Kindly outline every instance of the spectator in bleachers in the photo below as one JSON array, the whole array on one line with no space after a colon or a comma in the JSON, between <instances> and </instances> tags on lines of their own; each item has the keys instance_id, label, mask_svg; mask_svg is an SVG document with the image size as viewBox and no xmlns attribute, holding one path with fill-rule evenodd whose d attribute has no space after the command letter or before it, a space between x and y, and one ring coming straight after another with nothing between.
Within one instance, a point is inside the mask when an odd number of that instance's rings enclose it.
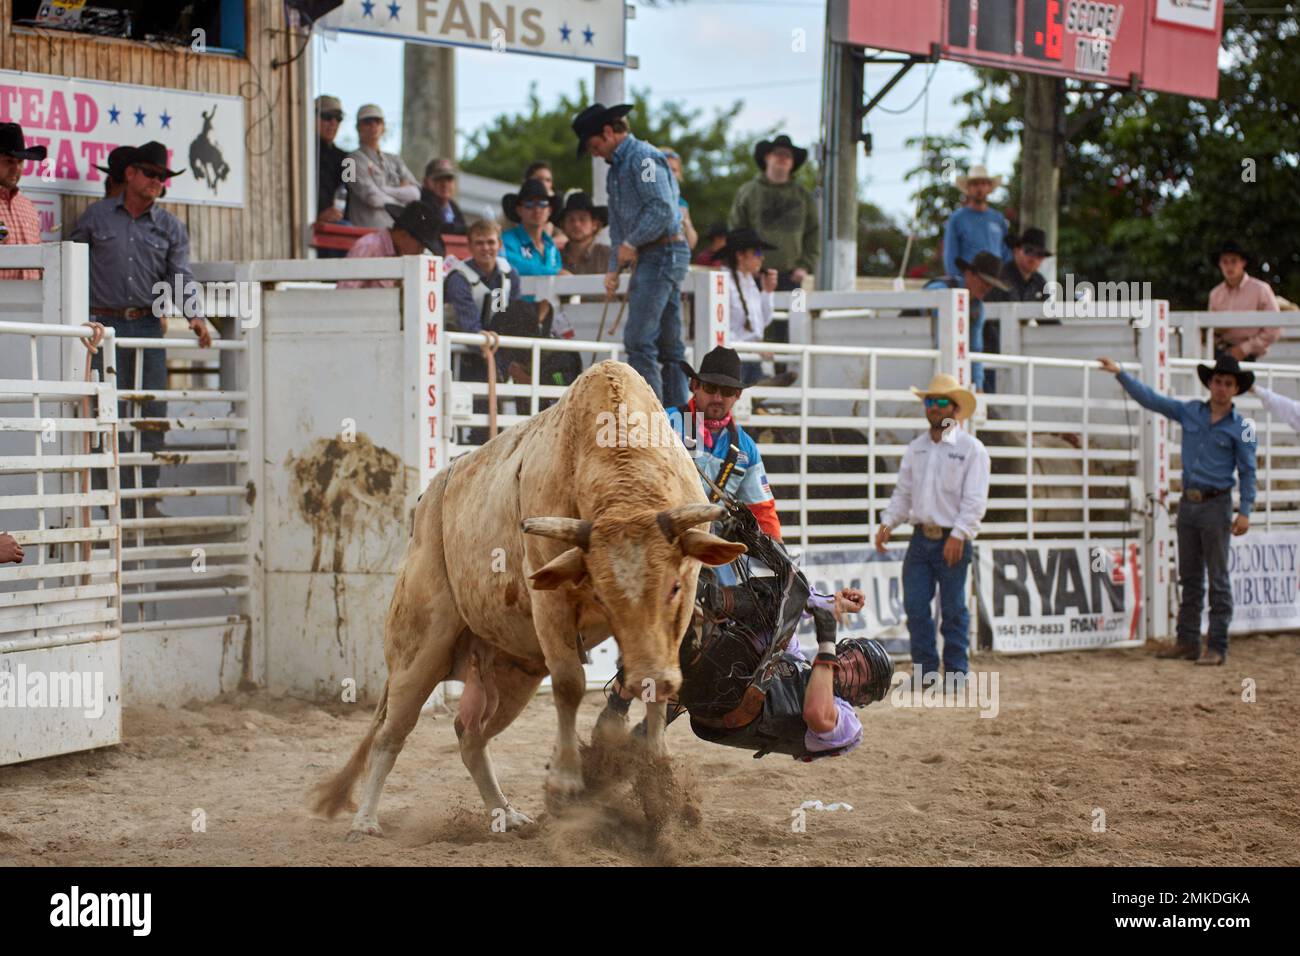
<instances>
[{"instance_id":1,"label":"spectator in bleachers","mask_svg":"<svg viewBox=\"0 0 1300 956\"><path fill-rule=\"evenodd\" d=\"M469 225L467 236L471 253L471 259L454 263L447 275L444 288L445 303L452 308L455 330L466 332L481 331L487 324L487 314L493 307L493 290L501 290L502 294L495 298L502 307L519 299L521 292L520 275L501 254L501 231L498 222L484 219Z\"/></svg>"},{"instance_id":2,"label":"spectator in bleachers","mask_svg":"<svg viewBox=\"0 0 1300 956\"><path fill-rule=\"evenodd\" d=\"M1211 262L1223 274L1223 281L1214 287L1209 294L1209 311L1236 312L1267 311L1279 311L1279 304L1270 284L1247 274L1247 268L1254 263L1252 257L1236 240L1228 240L1219 247L1211 258ZM1260 361L1281 335L1280 327L1252 327L1248 328L1224 328L1216 331L1216 354L1226 352L1240 361L1247 360Z\"/></svg>"},{"instance_id":3,"label":"spectator in bleachers","mask_svg":"<svg viewBox=\"0 0 1300 956\"><path fill-rule=\"evenodd\" d=\"M94 167L105 175L105 189L104 198L110 199L120 194L125 187L125 172L133 147L124 145L115 148L107 155L107 165ZM164 187L162 195L166 196Z\"/></svg>"},{"instance_id":4,"label":"spectator in bleachers","mask_svg":"<svg viewBox=\"0 0 1300 956\"><path fill-rule=\"evenodd\" d=\"M951 289L964 287L970 292L970 330L969 347L972 352L985 352L983 300L995 289L1005 292L1009 287L1000 276L1002 261L995 255L985 250L975 254L973 261L958 259L955 264L960 272L960 276L945 276L931 280L922 288L926 290L947 288ZM982 363L976 362L972 364L972 382L977 391L985 391L985 371ZM992 391L995 384L990 374L987 390Z\"/></svg>"},{"instance_id":5,"label":"spectator in bleachers","mask_svg":"<svg viewBox=\"0 0 1300 956\"><path fill-rule=\"evenodd\" d=\"M790 290L800 286L807 277L815 272L819 256L819 220L816 200L810 191L792 178L807 159L808 151L793 145L788 135L782 134L772 141L760 141L755 148L754 157L760 171L754 178L740 187L733 202L728 221L730 230L748 228L759 232L777 247L768 258L768 265L778 271L778 290Z\"/></svg>"},{"instance_id":6,"label":"spectator in bleachers","mask_svg":"<svg viewBox=\"0 0 1300 956\"><path fill-rule=\"evenodd\" d=\"M167 179L186 171L167 169L168 151L161 142L150 142L132 150L125 169L126 187L118 196L90 204L66 240L89 245L89 300L91 317L125 337L161 338L166 334L165 315L172 307L183 309L190 301L187 290L197 287L189 265L189 235L184 223L157 205ZM117 382L119 390L136 388L135 372L137 355L142 362L140 387L151 392L167 389L166 355L164 349L119 349L117 355ZM203 348L211 346L211 335L203 315L184 315ZM142 452L156 452L165 444L163 432L147 427L139 439ZM144 416L152 420L166 417L165 401L143 402ZM141 482L144 488L157 487L159 468L155 465L141 468ZM144 517L164 516L153 497L144 500ZM134 468L121 468L122 487L134 486ZM185 303L172 301L178 285L186 297ZM127 402L119 403L119 417L128 418ZM102 369L102 352L93 359L93 367ZM122 428L124 449L130 428Z\"/></svg>"},{"instance_id":7,"label":"spectator in bleachers","mask_svg":"<svg viewBox=\"0 0 1300 956\"><path fill-rule=\"evenodd\" d=\"M590 196L585 191L575 190L566 196L563 208L559 214L557 224L568 240L562 252L562 263L564 270L575 275L603 275L607 270L610 252L609 244L596 242L597 235L608 223L608 207L594 205Z\"/></svg>"},{"instance_id":8,"label":"spectator in bleachers","mask_svg":"<svg viewBox=\"0 0 1300 956\"><path fill-rule=\"evenodd\" d=\"M19 185L25 162L29 160L39 162L46 158L47 148L41 145L27 147L21 126L16 123L2 123L0 127L0 244L11 245L39 244L41 240L39 218L34 205L28 197L20 193ZM0 271L0 279L35 280L40 278L40 269L5 269Z\"/></svg>"},{"instance_id":9,"label":"spectator in bleachers","mask_svg":"<svg viewBox=\"0 0 1300 956\"><path fill-rule=\"evenodd\" d=\"M727 229L726 224L722 222L714 222L710 226L692 261L694 264L712 267L719 267L722 263L721 252L726 243Z\"/></svg>"},{"instance_id":10,"label":"spectator in bleachers","mask_svg":"<svg viewBox=\"0 0 1300 956\"><path fill-rule=\"evenodd\" d=\"M381 151L379 147L385 128L384 113L378 105L366 104L358 112L356 126L361 146L346 157L355 163L355 182L350 183L347 217L351 224L366 228L387 229L394 224L388 207L395 205L401 207L420 198L420 187L413 174L398 155Z\"/></svg>"},{"instance_id":11,"label":"spectator in bleachers","mask_svg":"<svg viewBox=\"0 0 1300 956\"><path fill-rule=\"evenodd\" d=\"M441 215L441 234L466 235L467 229L462 211L455 201L457 168L451 159L437 158L430 161L425 168L421 199Z\"/></svg>"},{"instance_id":12,"label":"spectator in bleachers","mask_svg":"<svg viewBox=\"0 0 1300 956\"><path fill-rule=\"evenodd\" d=\"M682 212L682 228L688 247L694 248L698 241L698 234L693 225L690 215L688 202L680 190L683 182L682 161L679 154L673 148L665 148L661 150L679 186L679 197L678 202Z\"/></svg>"},{"instance_id":13,"label":"spectator in bleachers","mask_svg":"<svg viewBox=\"0 0 1300 956\"><path fill-rule=\"evenodd\" d=\"M526 168L523 181L536 180L542 183L546 188L548 195L555 196L554 180L552 168L546 161L535 161ZM557 229L557 224L551 220L545 224L544 232L555 244L557 249L563 249L567 241L567 237Z\"/></svg>"},{"instance_id":14,"label":"spectator in bleachers","mask_svg":"<svg viewBox=\"0 0 1300 956\"><path fill-rule=\"evenodd\" d=\"M386 214L393 223L392 227L379 229L358 239L347 252L347 258L383 258L420 255L427 251L431 255L442 256L446 253L440 236L440 218L438 212L422 201L416 200L404 206L390 205L386 208ZM397 286L396 280L373 279L369 280L344 280L337 283L337 288L388 288Z\"/></svg>"},{"instance_id":15,"label":"spectator in bleachers","mask_svg":"<svg viewBox=\"0 0 1300 956\"><path fill-rule=\"evenodd\" d=\"M560 274L563 269L560 251L544 228L560 208L560 198L549 193L542 180L531 178L524 181L518 192L505 195L502 202L506 219L517 224L502 235L502 244L505 257L521 276L552 275Z\"/></svg>"},{"instance_id":16,"label":"spectator in bleachers","mask_svg":"<svg viewBox=\"0 0 1300 956\"><path fill-rule=\"evenodd\" d=\"M988 205L988 198L1001 184L1001 177L991 177L984 165L973 165L966 175L956 177L956 187L964 193L965 203L951 214L946 223L943 243L945 276L962 279L964 272L960 260L972 262L980 252L988 252L999 260L998 275L1001 271L1000 262L1012 259L1005 241L1009 230L1004 214Z\"/></svg>"},{"instance_id":17,"label":"spectator in bleachers","mask_svg":"<svg viewBox=\"0 0 1300 956\"><path fill-rule=\"evenodd\" d=\"M776 248L751 229L746 228L728 232L722 252L722 259L730 274L730 335L733 344L763 341L764 330L772 321L775 293L777 286L777 273L775 269L763 267L764 254ZM761 361L751 359L741 362L742 381L747 386L763 377Z\"/></svg>"},{"instance_id":18,"label":"spectator in bleachers","mask_svg":"<svg viewBox=\"0 0 1300 956\"><path fill-rule=\"evenodd\" d=\"M317 197L317 222L336 223L343 219L345 213L336 206L341 190L346 194L344 179L344 161L348 154L334 143L345 114L340 100L334 96L322 95L316 98L318 149Z\"/></svg>"},{"instance_id":19,"label":"spectator in bleachers","mask_svg":"<svg viewBox=\"0 0 1300 956\"><path fill-rule=\"evenodd\" d=\"M1021 236L1010 235L1007 240L1012 252L1012 259L1003 263L1000 277L1008 286L1007 290L994 289L984 299L988 302L1041 302L1045 297L1046 279L1039 271L1044 259L1053 255L1048 249L1044 230L1032 227L1025 230Z\"/></svg>"}]
</instances>

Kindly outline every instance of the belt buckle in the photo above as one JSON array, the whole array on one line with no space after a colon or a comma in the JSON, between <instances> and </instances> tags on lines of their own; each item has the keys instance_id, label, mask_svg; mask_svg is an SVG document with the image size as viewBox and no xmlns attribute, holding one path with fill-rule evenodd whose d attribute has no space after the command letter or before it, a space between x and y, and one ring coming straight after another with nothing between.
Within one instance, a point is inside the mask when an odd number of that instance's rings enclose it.
<instances>
[{"instance_id":1,"label":"belt buckle","mask_svg":"<svg viewBox=\"0 0 1300 956\"><path fill-rule=\"evenodd\" d=\"M942 527L934 524L923 524L922 529L923 535L928 539L934 541L941 540L943 536L943 532Z\"/></svg>"},{"instance_id":2,"label":"belt buckle","mask_svg":"<svg viewBox=\"0 0 1300 956\"><path fill-rule=\"evenodd\" d=\"M1188 489L1186 495L1191 502L1198 503L1204 501L1204 495L1202 491L1198 489Z\"/></svg>"}]
</instances>

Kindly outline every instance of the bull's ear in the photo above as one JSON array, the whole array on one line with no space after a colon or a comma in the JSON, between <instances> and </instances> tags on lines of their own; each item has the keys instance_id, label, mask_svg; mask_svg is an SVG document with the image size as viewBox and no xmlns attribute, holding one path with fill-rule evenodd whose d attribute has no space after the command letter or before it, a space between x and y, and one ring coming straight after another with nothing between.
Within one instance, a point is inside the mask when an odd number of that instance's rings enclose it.
<instances>
[{"instance_id":1,"label":"bull's ear","mask_svg":"<svg viewBox=\"0 0 1300 956\"><path fill-rule=\"evenodd\" d=\"M679 546L685 555L693 557L710 566L719 566L730 563L747 551L746 545L740 543L730 542L711 533L696 529L691 529L682 533L679 539Z\"/></svg>"},{"instance_id":2,"label":"bull's ear","mask_svg":"<svg viewBox=\"0 0 1300 956\"><path fill-rule=\"evenodd\" d=\"M582 550L578 547L573 547L558 556L529 577L535 590L552 590L567 582L578 583L587 574Z\"/></svg>"}]
</instances>

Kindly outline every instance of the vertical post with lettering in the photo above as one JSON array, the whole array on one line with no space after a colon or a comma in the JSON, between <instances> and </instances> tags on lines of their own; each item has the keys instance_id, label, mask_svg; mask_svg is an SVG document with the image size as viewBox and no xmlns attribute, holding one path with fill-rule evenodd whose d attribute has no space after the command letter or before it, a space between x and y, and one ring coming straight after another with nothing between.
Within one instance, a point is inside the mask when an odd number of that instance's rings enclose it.
<instances>
[{"instance_id":1,"label":"vertical post with lettering","mask_svg":"<svg viewBox=\"0 0 1300 956\"><path fill-rule=\"evenodd\" d=\"M970 388L971 378L969 347L969 292L963 288L947 291L934 293L945 299L938 310L937 323L937 345L939 352L939 367L936 372L952 374L961 386Z\"/></svg>"},{"instance_id":2,"label":"vertical post with lettering","mask_svg":"<svg viewBox=\"0 0 1300 956\"><path fill-rule=\"evenodd\" d=\"M1144 414L1141 433L1142 477L1146 515L1142 568L1143 597L1146 608L1147 639L1164 640L1169 636L1169 605L1172 563L1174 558L1173 540L1168 509L1169 479L1169 421L1162 415ZM1160 394L1168 394L1170 389L1168 300L1143 302L1145 320L1140 339L1141 378Z\"/></svg>"},{"instance_id":3,"label":"vertical post with lettering","mask_svg":"<svg viewBox=\"0 0 1300 956\"><path fill-rule=\"evenodd\" d=\"M413 457L418 476L416 494L422 493L436 471L447 464L447 444L444 439L446 411L443 371L448 363L443 321L443 282L441 257L420 256L403 258L403 311L407 340L408 382L413 395L413 405L408 411L409 432L406 444L409 466Z\"/></svg>"},{"instance_id":4,"label":"vertical post with lettering","mask_svg":"<svg viewBox=\"0 0 1300 956\"><path fill-rule=\"evenodd\" d=\"M729 310L730 306L730 276L725 270L689 274L694 279L695 351L694 361L697 368L704 355L717 346L730 346L729 330L730 326Z\"/></svg>"}]
</instances>

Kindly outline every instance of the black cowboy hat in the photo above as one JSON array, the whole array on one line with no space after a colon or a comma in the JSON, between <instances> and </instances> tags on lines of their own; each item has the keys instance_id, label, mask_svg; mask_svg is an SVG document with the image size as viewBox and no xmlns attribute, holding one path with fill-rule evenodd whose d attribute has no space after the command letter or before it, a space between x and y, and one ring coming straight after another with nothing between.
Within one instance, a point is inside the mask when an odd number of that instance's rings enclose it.
<instances>
[{"instance_id":1,"label":"black cowboy hat","mask_svg":"<svg viewBox=\"0 0 1300 956\"><path fill-rule=\"evenodd\" d=\"M698 372L685 361L678 361L679 365L688 377L707 383L744 390L745 385L741 378L742 372L741 360L738 353L734 349L718 346L704 356Z\"/></svg>"},{"instance_id":2,"label":"black cowboy hat","mask_svg":"<svg viewBox=\"0 0 1300 956\"><path fill-rule=\"evenodd\" d=\"M0 155L8 155L20 160L41 161L47 157L47 147L40 145L26 147L24 135L21 127L18 123L0 123Z\"/></svg>"},{"instance_id":3,"label":"black cowboy hat","mask_svg":"<svg viewBox=\"0 0 1300 956\"><path fill-rule=\"evenodd\" d=\"M586 108L574 118L571 125L578 139L577 156L581 157L587 150L587 140L591 137L599 134L605 126L625 116L635 108L632 104L619 104L608 108L598 102Z\"/></svg>"},{"instance_id":4,"label":"black cowboy hat","mask_svg":"<svg viewBox=\"0 0 1300 956\"><path fill-rule=\"evenodd\" d=\"M752 249L769 251L776 250L778 247L763 240L756 231L751 228L746 227L739 229L726 231L726 241L723 247L719 250L719 254L726 256Z\"/></svg>"},{"instance_id":5,"label":"black cowboy hat","mask_svg":"<svg viewBox=\"0 0 1300 956\"><path fill-rule=\"evenodd\" d=\"M393 219L393 227L402 229L417 239L432 255L445 256L445 248L440 236L442 215L423 200L415 200L404 206L396 204L386 204L384 208Z\"/></svg>"},{"instance_id":6,"label":"black cowboy hat","mask_svg":"<svg viewBox=\"0 0 1300 956\"><path fill-rule=\"evenodd\" d=\"M558 214L561 207L561 200L559 196L549 194L544 184L540 180L529 179L522 184L518 193L511 193L504 196L502 202L504 213L509 220L516 223L521 222L517 209L520 202L538 199L544 199L548 201L551 207L551 215L553 220Z\"/></svg>"},{"instance_id":7,"label":"black cowboy hat","mask_svg":"<svg viewBox=\"0 0 1300 956\"><path fill-rule=\"evenodd\" d=\"M558 223L562 226L565 217L568 213L576 211L584 211L588 213L603 225L608 225L608 206L595 206L590 196L586 191L576 190L565 196L563 207L556 217Z\"/></svg>"},{"instance_id":8,"label":"black cowboy hat","mask_svg":"<svg viewBox=\"0 0 1300 956\"><path fill-rule=\"evenodd\" d=\"M982 251L977 253L971 262L958 257L955 263L961 271L969 270L975 273L995 288L1008 292L1010 287L1000 276L1003 261L989 251Z\"/></svg>"},{"instance_id":9,"label":"black cowboy hat","mask_svg":"<svg viewBox=\"0 0 1300 956\"><path fill-rule=\"evenodd\" d=\"M1032 226L1018 236L1012 234L1007 237L1006 242L1010 248L1023 248L1034 254L1049 257L1054 254L1047 249L1047 239L1044 230Z\"/></svg>"},{"instance_id":10,"label":"black cowboy hat","mask_svg":"<svg viewBox=\"0 0 1300 956\"><path fill-rule=\"evenodd\" d=\"M151 141L135 149L127 162L127 166L142 166L149 165L164 170L166 178L171 178L182 174L186 170L170 170L167 165L168 158L167 149L164 144L156 141Z\"/></svg>"},{"instance_id":11,"label":"black cowboy hat","mask_svg":"<svg viewBox=\"0 0 1300 956\"><path fill-rule=\"evenodd\" d=\"M774 148L783 147L791 150L794 157L792 172L796 171L806 162L809 150L797 147L792 143L788 135L782 134L771 141L764 140L755 145L754 156L756 163L761 170L766 170L765 160L768 154Z\"/></svg>"},{"instance_id":12,"label":"black cowboy hat","mask_svg":"<svg viewBox=\"0 0 1300 956\"><path fill-rule=\"evenodd\" d=\"M712 240L716 238L725 238L728 232L726 223L722 221L714 221L708 228L704 236L704 240Z\"/></svg>"},{"instance_id":13,"label":"black cowboy hat","mask_svg":"<svg viewBox=\"0 0 1300 956\"><path fill-rule=\"evenodd\" d=\"M107 165L94 167L104 173L117 182L124 182L126 168L131 162L135 151L134 147L123 145L115 148L107 155Z\"/></svg>"},{"instance_id":14,"label":"black cowboy hat","mask_svg":"<svg viewBox=\"0 0 1300 956\"><path fill-rule=\"evenodd\" d=\"M1197 373L1202 383L1208 387L1213 376L1219 374L1229 374L1236 377L1238 386L1238 394L1242 394L1249 390L1254 384L1255 376L1253 372L1242 370L1237 359L1229 354L1223 353L1216 357L1215 366L1197 365Z\"/></svg>"},{"instance_id":15,"label":"black cowboy hat","mask_svg":"<svg viewBox=\"0 0 1300 956\"><path fill-rule=\"evenodd\" d=\"M1211 255L1210 261L1213 268L1218 269L1220 258L1226 254L1234 254L1240 256L1248 267L1253 263L1253 256L1234 239L1227 239Z\"/></svg>"}]
</instances>

